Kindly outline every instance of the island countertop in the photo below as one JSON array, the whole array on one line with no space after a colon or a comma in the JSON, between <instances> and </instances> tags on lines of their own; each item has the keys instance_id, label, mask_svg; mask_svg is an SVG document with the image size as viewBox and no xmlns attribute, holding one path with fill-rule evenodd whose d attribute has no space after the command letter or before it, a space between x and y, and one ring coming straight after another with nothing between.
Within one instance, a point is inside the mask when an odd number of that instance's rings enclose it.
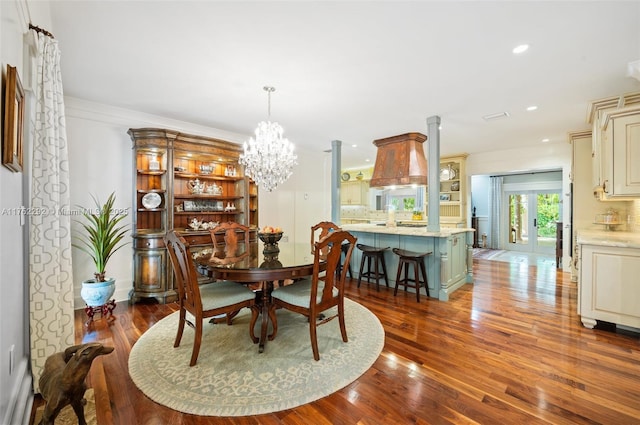
<instances>
[{"instance_id":1,"label":"island countertop","mask_svg":"<svg viewBox=\"0 0 640 425\"><path fill-rule=\"evenodd\" d=\"M472 228L442 228L437 232L428 231L426 226L422 227L391 227L373 224L356 223L354 224L344 224L340 226L343 230L394 235L418 236L437 237L447 237L454 234L464 233L476 230Z\"/></svg>"},{"instance_id":2,"label":"island countertop","mask_svg":"<svg viewBox=\"0 0 640 425\"><path fill-rule=\"evenodd\" d=\"M640 248L640 232L615 231L593 230L577 230L577 244L583 244L596 245L629 248Z\"/></svg>"}]
</instances>

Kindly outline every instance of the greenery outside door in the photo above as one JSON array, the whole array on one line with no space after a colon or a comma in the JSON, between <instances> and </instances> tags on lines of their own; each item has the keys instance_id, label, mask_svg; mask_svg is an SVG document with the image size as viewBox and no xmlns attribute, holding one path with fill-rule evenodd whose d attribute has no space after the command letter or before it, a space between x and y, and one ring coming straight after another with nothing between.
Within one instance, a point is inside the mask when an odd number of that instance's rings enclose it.
<instances>
[{"instance_id":1,"label":"greenery outside door","mask_svg":"<svg viewBox=\"0 0 640 425\"><path fill-rule=\"evenodd\" d=\"M507 249L511 250L553 255L555 251L556 239L556 222L560 220L561 215L560 192L552 190L544 191L526 190L528 191L506 192L508 203L507 227L508 231Z\"/></svg>"}]
</instances>

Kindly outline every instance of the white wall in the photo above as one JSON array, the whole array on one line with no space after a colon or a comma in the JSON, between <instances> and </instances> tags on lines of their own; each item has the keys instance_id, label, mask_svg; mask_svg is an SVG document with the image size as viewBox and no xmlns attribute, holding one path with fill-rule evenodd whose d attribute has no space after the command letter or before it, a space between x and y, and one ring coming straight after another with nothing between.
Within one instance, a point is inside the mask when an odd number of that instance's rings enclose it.
<instances>
[{"instance_id":1,"label":"white wall","mask_svg":"<svg viewBox=\"0 0 640 425\"><path fill-rule=\"evenodd\" d=\"M298 164L294 169L292 177L272 192L259 191L259 223L261 228L266 225L283 227L284 235L280 245L288 242L308 242L310 238L311 226L321 221L331 221L331 198L330 194L331 172L331 153L321 152L331 147L328 140L325 147L319 147L317 151L297 150Z\"/></svg>"}]
</instances>

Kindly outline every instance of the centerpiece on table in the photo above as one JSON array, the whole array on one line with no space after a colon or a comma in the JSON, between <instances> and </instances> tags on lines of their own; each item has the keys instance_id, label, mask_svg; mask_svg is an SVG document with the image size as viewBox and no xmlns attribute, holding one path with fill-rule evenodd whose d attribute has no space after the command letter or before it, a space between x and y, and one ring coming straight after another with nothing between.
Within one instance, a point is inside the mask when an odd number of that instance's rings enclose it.
<instances>
[{"instance_id":1,"label":"centerpiece on table","mask_svg":"<svg viewBox=\"0 0 640 425\"><path fill-rule=\"evenodd\" d=\"M283 235L283 231L280 227L264 226L258 233L258 237L264 244L263 254L268 255L277 255L279 252L278 242L279 242Z\"/></svg>"}]
</instances>

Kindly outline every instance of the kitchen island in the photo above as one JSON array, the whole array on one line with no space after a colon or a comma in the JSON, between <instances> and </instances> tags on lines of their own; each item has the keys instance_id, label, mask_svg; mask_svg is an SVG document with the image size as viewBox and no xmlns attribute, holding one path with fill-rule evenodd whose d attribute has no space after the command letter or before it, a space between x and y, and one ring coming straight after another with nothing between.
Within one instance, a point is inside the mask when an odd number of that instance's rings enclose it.
<instances>
[{"instance_id":1,"label":"kitchen island","mask_svg":"<svg viewBox=\"0 0 640 425\"><path fill-rule=\"evenodd\" d=\"M577 230L577 243L579 251L578 309L583 325L588 328L593 328L598 321L602 321L631 327L637 330L640 326L640 267L640 232L583 230Z\"/></svg>"},{"instance_id":2,"label":"kitchen island","mask_svg":"<svg viewBox=\"0 0 640 425\"><path fill-rule=\"evenodd\" d=\"M472 253L473 235L474 229L466 228L441 228L439 232L427 231L426 226L414 227L399 227L371 224L343 224L341 228L348 231L358 238L357 243L383 248L390 248L385 254L385 260L390 286L394 288L398 264L398 257L390 250L396 248L419 252L432 252L425 260L429 285L429 293L431 297L436 297L442 301L448 301L450 294L465 284L473 282L472 265L473 267ZM351 264L355 279L358 275L361 259L361 251L355 248L352 255Z\"/></svg>"}]
</instances>

